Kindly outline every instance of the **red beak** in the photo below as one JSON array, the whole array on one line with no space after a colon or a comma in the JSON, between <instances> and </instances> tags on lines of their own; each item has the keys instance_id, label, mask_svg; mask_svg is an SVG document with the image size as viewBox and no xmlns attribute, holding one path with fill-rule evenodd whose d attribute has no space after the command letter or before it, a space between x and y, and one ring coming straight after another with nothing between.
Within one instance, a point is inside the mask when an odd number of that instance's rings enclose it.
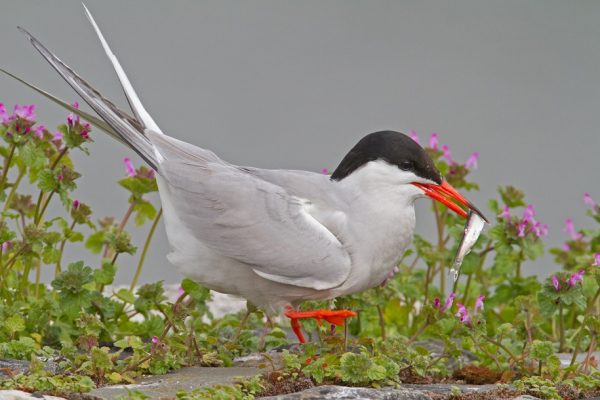
<instances>
[{"instance_id":1,"label":"red beak","mask_svg":"<svg viewBox=\"0 0 600 400\"><path fill-rule=\"evenodd\" d=\"M434 184L412 182L412 184L418 187L424 191L425 195L445 205L456 213L466 219L469 209L476 213L487 222L490 223L487 219L477 208L446 181L444 179L440 185Z\"/></svg>"}]
</instances>

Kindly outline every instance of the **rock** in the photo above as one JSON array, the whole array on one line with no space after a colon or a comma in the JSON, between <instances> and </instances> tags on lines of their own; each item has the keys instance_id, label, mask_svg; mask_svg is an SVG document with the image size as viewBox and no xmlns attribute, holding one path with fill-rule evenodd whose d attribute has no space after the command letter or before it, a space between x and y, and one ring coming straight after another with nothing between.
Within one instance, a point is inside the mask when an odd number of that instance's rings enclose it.
<instances>
[{"instance_id":1,"label":"rock","mask_svg":"<svg viewBox=\"0 0 600 400\"><path fill-rule=\"evenodd\" d=\"M453 388L457 388L463 393L468 393L483 392L492 391L498 389L497 385L490 384L484 385L477 385L455 384L402 384L402 387L408 389L441 394L447 394L452 392Z\"/></svg>"},{"instance_id":2,"label":"rock","mask_svg":"<svg viewBox=\"0 0 600 400\"><path fill-rule=\"evenodd\" d=\"M308 389L298 393L267 397L261 398L267 400L311 400L328 399L351 400L432 400L431 398L420 391L401 389L394 389L388 388L380 389L334 386L320 386Z\"/></svg>"},{"instance_id":3,"label":"rock","mask_svg":"<svg viewBox=\"0 0 600 400\"><path fill-rule=\"evenodd\" d=\"M17 390L0 390L0 399L5 400L67 400L65 398L46 395L34 394Z\"/></svg>"},{"instance_id":4,"label":"rock","mask_svg":"<svg viewBox=\"0 0 600 400\"><path fill-rule=\"evenodd\" d=\"M569 366L571 361L572 355L571 353L558 353L556 354L560 360L562 366L564 367ZM580 352L576 358L576 362L580 363L583 362L586 356L586 352ZM600 351L595 351L597 352L593 352L591 356L597 361L600 361Z\"/></svg>"},{"instance_id":5,"label":"rock","mask_svg":"<svg viewBox=\"0 0 600 400\"><path fill-rule=\"evenodd\" d=\"M527 395L522 395L513 399L514 400L542 400L538 398L533 396ZM593 400L592 398L591 400Z\"/></svg>"},{"instance_id":6,"label":"rock","mask_svg":"<svg viewBox=\"0 0 600 400\"><path fill-rule=\"evenodd\" d=\"M30 363L31 362L23 360L5 359L0 359L0 377L12 376L15 375L28 372ZM55 374L61 371L57 362L53 360L40 360L41 363L44 364L44 370L51 373Z\"/></svg>"},{"instance_id":7,"label":"rock","mask_svg":"<svg viewBox=\"0 0 600 400\"><path fill-rule=\"evenodd\" d=\"M204 387L218 385L218 384L227 385L232 384L237 377L253 377L261 372L258 368L242 367L214 368L204 367L191 367L180 369L165 375L145 377L135 384L107 386L92 390L89 394L107 400L114 400L118 396L127 394L127 390L137 390L147 395L152 399L157 399L175 397L177 391L183 390L188 391Z\"/></svg>"},{"instance_id":8,"label":"rock","mask_svg":"<svg viewBox=\"0 0 600 400\"><path fill-rule=\"evenodd\" d=\"M243 367L266 368L270 370L276 370L283 369L284 365L282 355L284 353L277 351L268 351L265 358L265 353L253 353L243 357L236 357L233 361L233 365L239 367Z\"/></svg>"}]
</instances>

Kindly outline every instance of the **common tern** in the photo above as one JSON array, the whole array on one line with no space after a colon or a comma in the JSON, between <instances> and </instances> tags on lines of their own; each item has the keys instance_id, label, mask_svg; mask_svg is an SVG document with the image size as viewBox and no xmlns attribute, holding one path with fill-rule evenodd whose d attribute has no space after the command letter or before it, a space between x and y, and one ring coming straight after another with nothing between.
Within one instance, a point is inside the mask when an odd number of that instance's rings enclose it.
<instances>
[{"instance_id":1,"label":"common tern","mask_svg":"<svg viewBox=\"0 0 600 400\"><path fill-rule=\"evenodd\" d=\"M366 135L346 155L331 176L305 171L280 169L274 170L239 166L226 162L210 151L166 135L145 109L120 64L87 8L85 12L117 74L134 116L120 109L102 95L25 30L19 27L37 50L99 116L101 120L72 108L138 154L156 172L166 231L171 250L167 258L184 275L215 291L240 296L269 314L285 311L299 340L305 342L297 319L306 318L323 319L338 325L354 313L348 310L296 311L296 307L304 300L324 300L363 291L383 283L411 242L415 225L414 200L429 197L444 204L459 215L466 217L468 209L481 215L478 209L451 186L442 176L424 150L408 136L394 131L380 131ZM43 91L35 89L65 106L64 102Z\"/></svg>"}]
</instances>

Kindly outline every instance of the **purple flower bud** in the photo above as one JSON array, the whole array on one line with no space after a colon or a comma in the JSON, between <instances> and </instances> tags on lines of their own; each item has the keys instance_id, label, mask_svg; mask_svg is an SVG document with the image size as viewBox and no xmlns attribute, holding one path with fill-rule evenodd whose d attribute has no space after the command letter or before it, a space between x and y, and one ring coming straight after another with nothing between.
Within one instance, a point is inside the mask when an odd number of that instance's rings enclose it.
<instances>
[{"instance_id":1,"label":"purple flower bud","mask_svg":"<svg viewBox=\"0 0 600 400\"><path fill-rule=\"evenodd\" d=\"M464 305L459 303L457 304L458 310L457 314L456 312L456 317L458 317L461 323L466 324L470 324L471 322L470 317L468 311Z\"/></svg>"},{"instance_id":2,"label":"purple flower bud","mask_svg":"<svg viewBox=\"0 0 600 400\"><path fill-rule=\"evenodd\" d=\"M562 250L566 252L570 251L570 247L568 243L563 243L562 248Z\"/></svg>"},{"instance_id":3,"label":"purple flower bud","mask_svg":"<svg viewBox=\"0 0 600 400\"><path fill-rule=\"evenodd\" d=\"M575 231L573 220L569 218L565 220L565 224L564 231L566 233L570 236L572 240L578 240L582 238L582 234Z\"/></svg>"},{"instance_id":4,"label":"purple flower bud","mask_svg":"<svg viewBox=\"0 0 600 400\"><path fill-rule=\"evenodd\" d=\"M153 336L151 340L151 341L153 344L157 344L159 342L159 338L157 336Z\"/></svg>"},{"instance_id":5,"label":"purple flower bud","mask_svg":"<svg viewBox=\"0 0 600 400\"><path fill-rule=\"evenodd\" d=\"M73 114L68 114L67 119L67 123L69 126L73 126L74 116Z\"/></svg>"},{"instance_id":6,"label":"purple flower bud","mask_svg":"<svg viewBox=\"0 0 600 400\"><path fill-rule=\"evenodd\" d=\"M22 106L17 104L14 107L13 113L16 117L24 119L30 121L34 121L35 119L35 106L34 104L28 105L22 105Z\"/></svg>"},{"instance_id":7,"label":"purple flower bud","mask_svg":"<svg viewBox=\"0 0 600 400\"><path fill-rule=\"evenodd\" d=\"M82 130L81 132L81 136L85 139L89 139L89 132L86 130Z\"/></svg>"},{"instance_id":8,"label":"purple flower bud","mask_svg":"<svg viewBox=\"0 0 600 400\"><path fill-rule=\"evenodd\" d=\"M485 296L483 295L479 295L476 301L474 308L474 315L477 315L478 311L484 309L484 304Z\"/></svg>"},{"instance_id":9,"label":"purple flower bud","mask_svg":"<svg viewBox=\"0 0 600 400\"><path fill-rule=\"evenodd\" d=\"M470 155L465 164L466 168L471 169L477 169L478 165L479 152L475 152Z\"/></svg>"},{"instance_id":10,"label":"purple flower bud","mask_svg":"<svg viewBox=\"0 0 600 400\"><path fill-rule=\"evenodd\" d=\"M451 308L455 297L455 293L453 292L451 292L448 296L445 301L444 307L442 309L443 312Z\"/></svg>"},{"instance_id":11,"label":"purple flower bud","mask_svg":"<svg viewBox=\"0 0 600 400\"><path fill-rule=\"evenodd\" d=\"M63 138L63 133L59 131L57 131L54 133L54 137L53 140L56 141L61 141Z\"/></svg>"},{"instance_id":12,"label":"purple flower bud","mask_svg":"<svg viewBox=\"0 0 600 400\"><path fill-rule=\"evenodd\" d=\"M499 218L505 219L506 220L510 220L511 218L510 209L509 207L505 205L503 209L503 210L499 216Z\"/></svg>"},{"instance_id":13,"label":"purple flower bud","mask_svg":"<svg viewBox=\"0 0 600 400\"><path fill-rule=\"evenodd\" d=\"M440 299L436 297L434 300L433 307L437 309L439 309L441 304L441 303Z\"/></svg>"},{"instance_id":14,"label":"purple flower bud","mask_svg":"<svg viewBox=\"0 0 600 400\"><path fill-rule=\"evenodd\" d=\"M585 270L580 270L572 275L569 279L568 282L569 287L572 287L576 285L579 281L583 282L583 276L585 272Z\"/></svg>"},{"instance_id":15,"label":"purple flower bud","mask_svg":"<svg viewBox=\"0 0 600 400\"><path fill-rule=\"evenodd\" d=\"M453 164L454 162L450 151L448 146L447 145L443 145L442 144L441 149L443 153L443 158L444 158L449 162L447 163Z\"/></svg>"},{"instance_id":16,"label":"purple flower bud","mask_svg":"<svg viewBox=\"0 0 600 400\"><path fill-rule=\"evenodd\" d=\"M185 294L185 290L180 286L178 288L178 292L179 296L183 295Z\"/></svg>"},{"instance_id":17,"label":"purple flower bud","mask_svg":"<svg viewBox=\"0 0 600 400\"><path fill-rule=\"evenodd\" d=\"M583 200L584 204L590 207L595 208L596 206L596 202L594 201L589 193L584 193L583 198Z\"/></svg>"},{"instance_id":18,"label":"purple flower bud","mask_svg":"<svg viewBox=\"0 0 600 400\"><path fill-rule=\"evenodd\" d=\"M12 242L10 241L6 241L1 245L2 251L6 251L12 247Z\"/></svg>"},{"instance_id":19,"label":"purple flower bud","mask_svg":"<svg viewBox=\"0 0 600 400\"><path fill-rule=\"evenodd\" d=\"M593 266L600 266L600 253L595 253L594 256L594 261Z\"/></svg>"},{"instance_id":20,"label":"purple flower bud","mask_svg":"<svg viewBox=\"0 0 600 400\"><path fill-rule=\"evenodd\" d=\"M0 119L1 117L2 121L4 124L8 124L10 121L9 115L7 113L5 105L2 103L0 103Z\"/></svg>"},{"instance_id":21,"label":"purple flower bud","mask_svg":"<svg viewBox=\"0 0 600 400\"><path fill-rule=\"evenodd\" d=\"M77 109L79 109L79 103L76 101L75 100L72 104L73 107Z\"/></svg>"},{"instance_id":22,"label":"purple flower bud","mask_svg":"<svg viewBox=\"0 0 600 400\"><path fill-rule=\"evenodd\" d=\"M44 130L46 129L44 125L37 125L34 129L34 135L40 139L42 139L44 135Z\"/></svg>"},{"instance_id":23,"label":"purple flower bud","mask_svg":"<svg viewBox=\"0 0 600 400\"><path fill-rule=\"evenodd\" d=\"M438 136L436 133L432 133L429 142L429 147L437 150L439 142L438 141Z\"/></svg>"},{"instance_id":24,"label":"purple flower bud","mask_svg":"<svg viewBox=\"0 0 600 400\"><path fill-rule=\"evenodd\" d=\"M125 157L123 160L126 170L126 174L131 177L135 176L136 175L136 171L131 160L129 158Z\"/></svg>"},{"instance_id":25,"label":"purple flower bud","mask_svg":"<svg viewBox=\"0 0 600 400\"><path fill-rule=\"evenodd\" d=\"M321 173L325 175L329 175L329 170L326 168L322 168L321 171Z\"/></svg>"},{"instance_id":26,"label":"purple flower bud","mask_svg":"<svg viewBox=\"0 0 600 400\"><path fill-rule=\"evenodd\" d=\"M73 202L72 206L74 210L78 209L79 205L80 205L80 201L76 199Z\"/></svg>"},{"instance_id":27,"label":"purple flower bud","mask_svg":"<svg viewBox=\"0 0 600 400\"><path fill-rule=\"evenodd\" d=\"M57 179L59 182L63 180L64 178L65 177L61 174L57 176Z\"/></svg>"},{"instance_id":28,"label":"purple flower bud","mask_svg":"<svg viewBox=\"0 0 600 400\"><path fill-rule=\"evenodd\" d=\"M533 227L533 230L535 234L538 238L542 236L547 236L548 234L549 228L547 224L543 224L539 222L536 222Z\"/></svg>"},{"instance_id":29,"label":"purple flower bud","mask_svg":"<svg viewBox=\"0 0 600 400\"><path fill-rule=\"evenodd\" d=\"M408 131L407 135L412 139L418 144L420 144L420 140L417 134L414 130L409 130L411 131Z\"/></svg>"},{"instance_id":30,"label":"purple flower bud","mask_svg":"<svg viewBox=\"0 0 600 400\"><path fill-rule=\"evenodd\" d=\"M525 237L526 233L527 222L525 221L521 221L517 226L517 236L520 237Z\"/></svg>"},{"instance_id":31,"label":"purple flower bud","mask_svg":"<svg viewBox=\"0 0 600 400\"><path fill-rule=\"evenodd\" d=\"M555 275L554 274L551 278L552 284L557 292L558 291L560 290L560 284L557 276Z\"/></svg>"},{"instance_id":32,"label":"purple flower bud","mask_svg":"<svg viewBox=\"0 0 600 400\"><path fill-rule=\"evenodd\" d=\"M534 218L536 214L535 213L534 207L532 204L528 204L526 208L523 215L523 220L526 222L531 222L533 223L535 221Z\"/></svg>"}]
</instances>

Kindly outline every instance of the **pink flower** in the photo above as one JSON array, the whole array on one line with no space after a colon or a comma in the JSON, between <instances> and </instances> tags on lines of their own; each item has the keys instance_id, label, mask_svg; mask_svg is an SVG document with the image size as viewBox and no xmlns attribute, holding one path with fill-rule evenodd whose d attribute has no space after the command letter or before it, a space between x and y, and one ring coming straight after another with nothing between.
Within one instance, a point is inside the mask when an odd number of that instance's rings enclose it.
<instances>
[{"instance_id":1,"label":"pink flower","mask_svg":"<svg viewBox=\"0 0 600 400\"><path fill-rule=\"evenodd\" d=\"M10 121L9 115L7 113L5 105L2 103L0 103L0 118L1 118L3 123L8 124Z\"/></svg>"},{"instance_id":2,"label":"pink flower","mask_svg":"<svg viewBox=\"0 0 600 400\"><path fill-rule=\"evenodd\" d=\"M527 221L521 221L517 226L517 236L520 237L525 237L526 233L525 228L526 230L527 225Z\"/></svg>"},{"instance_id":3,"label":"pink flower","mask_svg":"<svg viewBox=\"0 0 600 400\"><path fill-rule=\"evenodd\" d=\"M75 100L72 104L73 107L77 109L79 109L79 103L76 101Z\"/></svg>"},{"instance_id":4,"label":"pink flower","mask_svg":"<svg viewBox=\"0 0 600 400\"><path fill-rule=\"evenodd\" d=\"M63 180L64 178L65 177L61 174L57 176L57 179L59 182Z\"/></svg>"},{"instance_id":5,"label":"pink flower","mask_svg":"<svg viewBox=\"0 0 600 400\"><path fill-rule=\"evenodd\" d=\"M126 174L131 177L135 176L136 175L136 171L131 160L129 158L125 157L123 160L126 170Z\"/></svg>"},{"instance_id":6,"label":"pink flower","mask_svg":"<svg viewBox=\"0 0 600 400\"><path fill-rule=\"evenodd\" d=\"M2 251L6 251L12 247L12 242L10 241L6 241L1 245Z\"/></svg>"},{"instance_id":7,"label":"pink flower","mask_svg":"<svg viewBox=\"0 0 600 400\"><path fill-rule=\"evenodd\" d=\"M89 132L85 129L81 131L81 136L85 139L89 139Z\"/></svg>"},{"instance_id":8,"label":"pink flower","mask_svg":"<svg viewBox=\"0 0 600 400\"><path fill-rule=\"evenodd\" d=\"M34 129L34 135L40 139L42 139L44 135L44 130L46 129L44 125L37 125Z\"/></svg>"},{"instance_id":9,"label":"pink flower","mask_svg":"<svg viewBox=\"0 0 600 400\"><path fill-rule=\"evenodd\" d=\"M464 305L459 303L457 304L458 310L457 314L456 312L456 317L458 317L461 323L466 324L470 324L471 322L470 317L468 311Z\"/></svg>"},{"instance_id":10,"label":"pink flower","mask_svg":"<svg viewBox=\"0 0 600 400\"><path fill-rule=\"evenodd\" d=\"M582 234L575 231L573 220L569 218L565 220L565 225L564 232L570 235L571 239L574 240L578 240L582 238Z\"/></svg>"},{"instance_id":11,"label":"pink flower","mask_svg":"<svg viewBox=\"0 0 600 400\"><path fill-rule=\"evenodd\" d=\"M61 141L63 138L63 133L59 131L57 131L54 133L54 137L53 140L56 141Z\"/></svg>"},{"instance_id":12,"label":"pink flower","mask_svg":"<svg viewBox=\"0 0 600 400\"><path fill-rule=\"evenodd\" d=\"M595 253L594 256L594 261L593 266L600 266L600 253Z\"/></svg>"},{"instance_id":13,"label":"pink flower","mask_svg":"<svg viewBox=\"0 0 600 400\"><path fill-rule=\"evenodd\" d=\"M560 284L557 276L555 275L554 274L551 278L552 284L557 292L558 291L560 290Z\"/></svg>"},{"instance_id":14,"label":"pink flower","mask_svg":"<svg viewBox=\"0 0 600 400\"><path fill-rule=\"evenodd\" d=\"M533 227L534 232L537 237L546 236L548 235L549 228L547 224L543 224L539 222L536 222Z\"/></svg>"},{"instance_id":15,"label":"pink flower","mask_svg":"<svg viewBox=\"0 0 600 400\"><path fill-rule=\"evenodd\" d=\"M28 105L18 105L18 104L14 106L14 110L13 112L14 116L30 121L34 121L35 119L35 106L34 104Z\"/></svg>"},{"instance_id":16,"label":"pink flower","mask_svg":"<svg viewBox=\"0 0 600 400\"><path fill-rule=\"evenodd\" d=\"M465 164L466 168L471 169L477 169L478 165L479 152L475 152L470 155Z\"/></svg>"},{"instance_id":17,"label":"pink flower","mask_svg":"<svg viewBox=\"0 0 600 400\"><path fill-rule=\"evenodd\" d=\"M434 300L433 307L437 309L439 309L441 304L441 303L440 299L436 297Z\"/></svg>"},{"instance_id":18,"label":"pink flower","mask_svg":"<svg viewBox=\"0 0 600 400\"><path fill-rule=\"evenodd\" d=\"M443 157L449 162L447 163L453 164L454 162L450 151L448 146L447 145L443 145L442 144L441 149L443 153Z\"/></svg>"},{"instance_id":19,"label":"pink flower","mask_svg":"<svg viewBox=\"0 0 600 400\"><path fill-rule=\"evenodd\" d=\"M479 295L476 301L474 308L474 315L477 315L478 311L484 309L484 302L485 296L483 295Z\"/></svg>"},{"instance_id":20,"label":"pink flower","mask_svg":"<svg viewBox=\"0 0 600 400\"><path fill-rule=\"evenodd\" d=\"M178 293L180 297L182 295L185 294L185 291L180 285L178 288Z\"/></svg>"},{"instance_id":21,"label":"pink flower","mask_svg":"<svg viewBox=\"0 0 600 400\"><path fill-rule=\"evenodd\" d=\"M562 250L567 252L570 251L570 247L568 243L563 243L562 248Z\"/></svg>"},{"instance_id":22,"label":"pink flower","mask_svg":"<svg viewBox=\"0 0 600 400\"><path fill-rule=\"evenodd\" d=\"M429 147L437 150L439 142L438 141L438 136L436 133L432 133L429 142Z\"/></svg>"},{"instance_id":23,"label":"pink flower","mask_svg":"<svg viewBox=\"0 0 600 400\"><path fill-rule=\"evenodd\" d=\"M509 207L505 205L505 206L503 209L503 210L499 216L499 218L506 219L506 220L510 220L511 218L510 209Z\"/></svg>"},{"instance_id":24,"label":"pink flower","mask_svg":"<svg viewBox=\"0 0 600 400\"><path fill-rule=\"evenodd\" d=\"M577 282L581 281L582 283L583 279L583 276L585 272L585 270L580 270L572 275L569 279L568 282L569 287L571 287L575 286Z\"/></svg>"},{"instance_id":25,"label":"pink flower","mask_svg":"<svg viewBox=\"0 0 600 400\"><path fill-rule=\"evenodd\" d=\"M453 292L451 292L446 299L444 306L441 311L444 312L452 307L453 302L455 297L455 293Z\"/></svg>"},{"instance_id":26,"label":"pink flower","mask_svg":"<svg viewBox=\"0 0 600 400\"><path fill-rule=\"evenodd\" d=\"M592 208L593 209L595 209L597 205L595 201L594 201L589 193L584 193L583 198L583 200L584 204Z\"/></svg>"},{"instance_id":27,"label":"pink flower","mask_svg":"<svg viewBox=\"0 0 600 400\"><path fill-rule=\"evenodd\" d=\"M523 215L523 221L526 222L534 222L535 212L534 207L532 204L528 204L526 208Z\"/></svg>"},{"instance_id":28,"label":"pink flower","mask_svg":"<svg viewBox=\"0 0 600 400\"><path fill-rule=\"evenodd\" d=\"M159 338L157 336L153 336L151 340L151 341L153 344L157 344L159 342Z\"/></svg>"},{"instance_id":29,"label":"pink flower","mask_svg":"<svg viewBox=\"0 0 600 400\"><path fill-rule=\"evenodd\" d=\"M72 204L73 209L77 210L80 204L80 201L76 199L75 199Z\"/></svg>"},{"instance_id":30,"label":"pink flower","mask_svg":"<svg viewBox=\"0 0 600 400\"><path fill-rule=\"evenodd\" d=\"M321 173L325 175L329 175L329 170L326 168L322 168L321 171Z\"/></svg>"},{"instance_id":31,"label":"pink flower","mask_svg":"<svg viewBox=\"0 0 600 400\"><path fill-rule=\"evenodd\" d=\"M74 125L73 124L74 119L74 115L72 114L68 114L67 117L67 124L70 126Z\"/></svg>"},{"instance_id":32,"label":"pink flower","mask_svg":"<svg viewBox=\"0 0 600 400\"><path fill-rule=\"evenodd\" d=\"M418 144L420 144L420 140L417 134L414 130L409 130L411 131L408 131L407 135Z\"/></svg>"}]
</instances>

